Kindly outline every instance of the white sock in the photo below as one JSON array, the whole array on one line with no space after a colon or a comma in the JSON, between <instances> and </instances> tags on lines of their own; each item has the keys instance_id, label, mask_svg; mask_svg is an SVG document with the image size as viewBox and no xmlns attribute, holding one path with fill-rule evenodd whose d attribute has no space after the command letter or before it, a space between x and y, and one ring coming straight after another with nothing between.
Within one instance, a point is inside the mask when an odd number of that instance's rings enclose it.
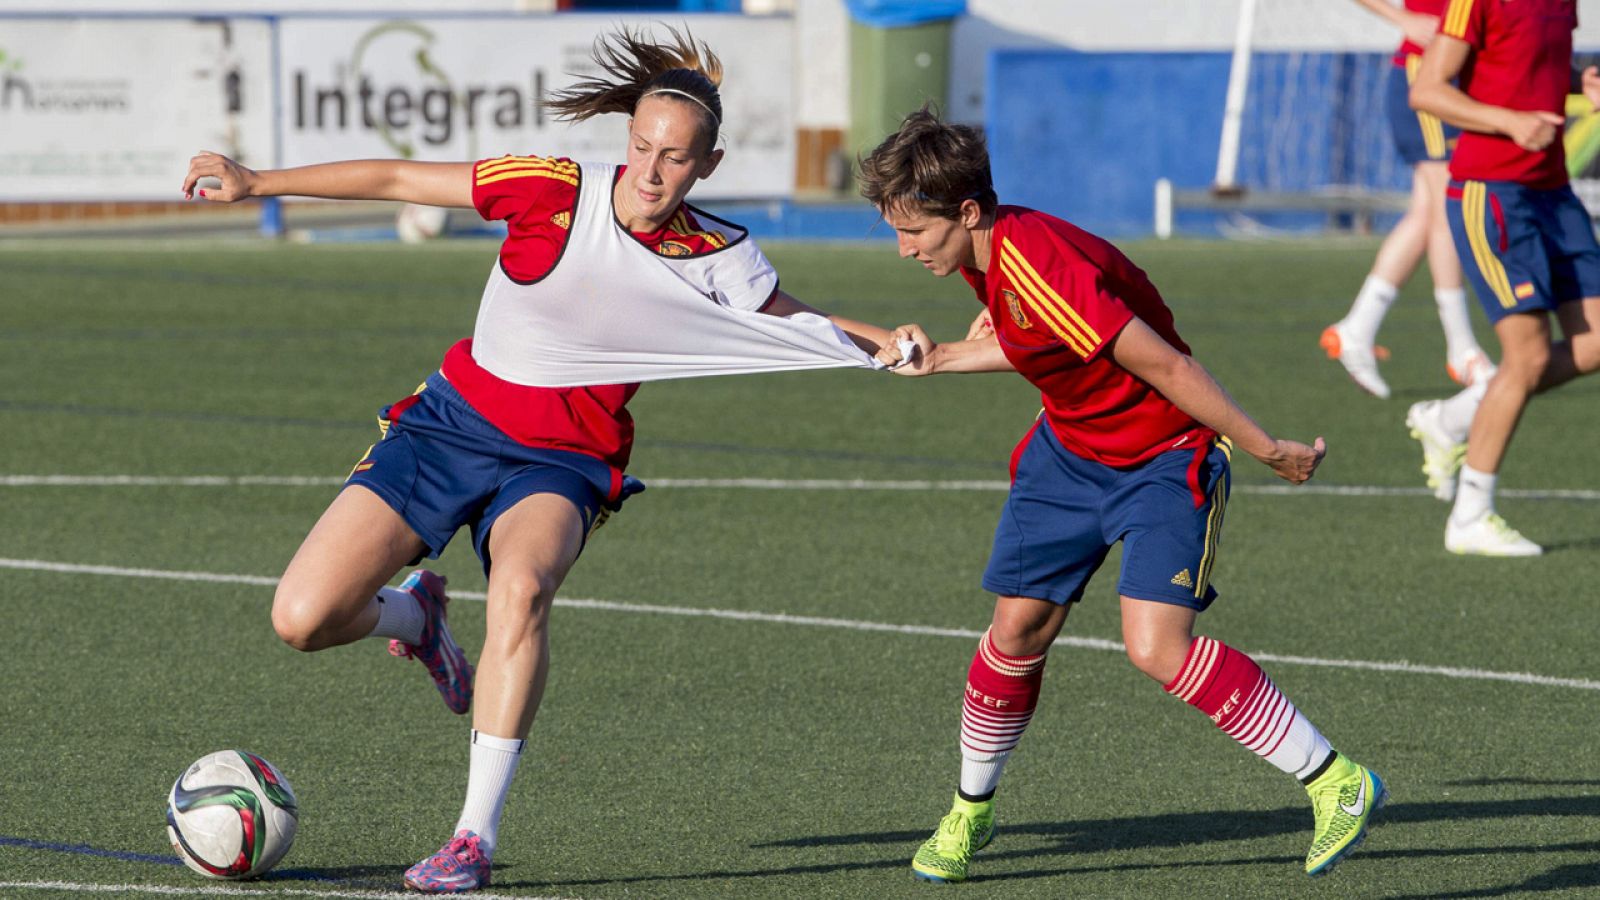
<instances>
[{"instance_id":1,"label":"white sock","mask_svg":"<svg viewBox=\"0 0 1600 900\"><path fill-rule=\"evenodd\" d=\"M1464 464L1460 471L1457 496L1450 517L1456 522L1463 525L1482 515L1493 511L1493 495L1498 475L1491 473L1484 473Z\"/></svg>"},{"instance_id":2,"label":"white sock","mask_svg":"<svg viewBox=\"0 0 1600 900\"><path fill-rule=\"evenodd\" d=\"M1370 345L1375 342L1379 327L1398 294L1398 288L1375 275L1369 275L1363 285L1342 323L1345 335L1352 340Z\"/></svg>"},{"instance_id":3,"label":"white sock","mask_svg":"<svg viewBox=\"0 0 1600 900\"><path fill-rule=\"evenodd\" d=\"M1488 380L1482 379L1440 402L1440 424L1450 437L1459 443L1467 440L1472 420L1482 400L1488 385Z\"/></svg>"},{"instance_id":4,"label":"white sock","mask_svg":"<svg viewBox=\"0 0 1600 900\"><path fill-rule=\"evenodd\" d=\"M1006 762L1010 754L1010 750L998 753L969 755L963 751L960 769L959 790L967 796L981 796L994 792L1001 777Z\"/></svg>"},{"instance_id":5,"label":"white sock","mask_svg":"<svg viewBox=\"0 0 1600 900\"><path fill-rule=\"evenodd\" d=\"M487 859L492 857L497 841L498 824L525 745L525 740L495 737L473 729L471 733L471 751L468 786L466 800L455 830L470 830L479 836L481 849Z\"/></svg>"},{"instance_id":6,"label":"white sock","mask_svg":"<svg viewBox=\"0 0 1600 900\"><path fill-rule=\"evenodd\" d=\"M425 616L417 599L408 592L392 587L382 587L374 600L379 609L379 617L371 636L397 639L412 645L420 643L425 620Z\"/></svg>"},{"instance_id":7,"label":"white sock","mask_svg":"<svg viewBox=\"0 0 1600 900\"><path fill-rule=\"evenodd\" d=\"M1441 324L1447 344L1447 359L1453 363L1480 349L1473 332L1467 305L1466 291L1462 288L1436 288L1434 294Z\"/></svg>"},{"instance_id":8,"label":"white sock","mask_svg":"<svg viewBox=\"0 0 1600 900\"><path fill-rule=\"evenodd\" d=\"M1301 713L1296 709L1286 735L1276 750L1264 757L1270 763L1302 781L1325 763L1333 751L1330 744L1315 726Z\"/></svg>"}]
</instances>

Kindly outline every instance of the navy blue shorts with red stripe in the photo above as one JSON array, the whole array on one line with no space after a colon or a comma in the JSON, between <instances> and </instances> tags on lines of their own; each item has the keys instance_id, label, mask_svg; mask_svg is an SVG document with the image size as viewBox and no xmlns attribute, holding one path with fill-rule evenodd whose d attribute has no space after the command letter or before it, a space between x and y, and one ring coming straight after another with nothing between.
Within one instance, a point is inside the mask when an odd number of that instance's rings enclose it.
<instances>
[{"instance_id":1,"label":"navy blue shorts with red stripe","mask_svg":"<svg viewBox=\"0 0 1600 900\"><path fill-rule=\"evenodd\" d=\"M426 544L428 557L438 558L459 527L468 526L486 574L490 565L488 542L494 520L521 500L539 493L554 493L571 501L581 514L585 537L629 496L645 489L641 481L617 474L607 463L586 454L558 449L530 447L514 441L478 414L441 374L434 373L417 393L380 411L379 420L386 423L382 439L370 449L346 481L372 490L400 515Z\"/></svg>"},{"instance_id":2,"label":"navy blue shorts with red stripe","mask_svg":"<svg viewBox=\"0 0 1600 900\"><path fill-rule=\"evenodd\" d=\"M1600 243L1596 239L1590 215L1569 186L1543 190L1508 181L1450 181L1446 193L1446 213L1462 267L1492 325L1510 314L1548 312L1567 302L1600 295Z\"/></svg>"},{"instance_id":3,"label":"navy blue shorts with red stripe","mask_svg":"<svg viewBox=\"0 0 1600 900\"><path fill-rule=\"evenodd\" d=\"M1078 601L1114 543L1124 543L1118 591L1121 595L1204 610L1217 596L1210 579L1230 485L1229 448L1219 440L1208 447L1173 449L1131 469L1116 469L1074 454L1063 447L1047 423L1040 422L1016 459L1013 483L996 530L992 553L981 584L998 595L1028 597L1063 604Z\"/></svg>"}]
</instances>

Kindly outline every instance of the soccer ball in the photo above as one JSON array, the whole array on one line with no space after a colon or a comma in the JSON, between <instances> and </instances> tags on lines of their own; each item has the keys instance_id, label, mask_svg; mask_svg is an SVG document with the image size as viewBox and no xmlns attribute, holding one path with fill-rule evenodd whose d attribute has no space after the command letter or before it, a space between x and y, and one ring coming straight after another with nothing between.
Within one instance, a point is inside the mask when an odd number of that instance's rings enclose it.
<instances>
[{"instance_id":1,"label":"soccer ball","mask_svg":"<svg viewBox=\"0 0 1600 900\"><path fill-rule=\"evenodd\" d=\"M169 839L177 855L191 869L203 876L220 879L254 878L270 870L288 852L296 834L298 818L297 800L289 783L277 768L258 756L244 751L228 750L209 754L196 761L176 780L169 794L166 812Z\"/></svg>"},{"instance_id":2,"label":"soccer ball","mask_svg":"<svg viewBox=\"0 0 1600 900\"><path fill-rule=\"evenodd\" d=\"M407 203L401 208L396 218L396 232L401 241L410 244L421 243L439 237L447 227L449 211L445 208Z\"/></svg>"}]
</instances>

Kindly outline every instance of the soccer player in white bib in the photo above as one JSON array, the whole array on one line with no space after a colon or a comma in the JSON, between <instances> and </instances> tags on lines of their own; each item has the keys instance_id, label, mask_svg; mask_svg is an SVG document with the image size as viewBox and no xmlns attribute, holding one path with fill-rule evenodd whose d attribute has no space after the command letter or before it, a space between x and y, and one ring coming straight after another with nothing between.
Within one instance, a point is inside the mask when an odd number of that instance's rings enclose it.
<instances>
[{"instance_id":1,"label":"soccer player in white bib","mask_svg":"<svg viewBox=\"0 0 1600 900\"><path fill-rule=\"evenodd\" d=\"M300 650L315 651L371 637L389 639L391 652L424 662L451 711L464 714L474 702L467 797L450 840L404 874L406 887L425 892L459 892L489 885L501 813L545 685L548 662L547 622L554 594L595 528L641 485L624 474L634 433L626 405L643 379L849 365L868 367L887 330L819 313L778 289L777 273L742 229L696 210L683 201L695 182L712 175L721 160L721 64L706 45L675 31L667 43L626 31L601 38L593 54L601 74L555 95L548 105L572 121L612 112L629 114L625 167L519 155L468 163L361 160L257 172L210 152L195 156L183 184L185 194L219 202L278 195L387 200L472 209L509 227L482 296L474 337L455 344L417 392L383 410L383 438L369 450L289 563L275 595L271 619L280 638ZM488 576L487 634L476 672L448 631L444 579L419 568L397 588L385 586L398 571L440 551L462 525L468 526Z\"/></svg>"}]
</instances>

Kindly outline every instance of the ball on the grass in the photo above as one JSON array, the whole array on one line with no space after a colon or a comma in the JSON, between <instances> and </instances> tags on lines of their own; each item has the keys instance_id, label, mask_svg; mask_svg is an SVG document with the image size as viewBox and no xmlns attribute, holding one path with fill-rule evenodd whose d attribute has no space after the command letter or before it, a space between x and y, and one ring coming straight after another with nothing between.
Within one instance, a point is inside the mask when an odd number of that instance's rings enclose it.
<instances>
[{"instance_id":1,"label":"ball on the grass","mask_svg":"<svg viewBox=\"0 0 1600 900\"><path fill-rule=\"evenodd\" d=\"M228 750L206 755L188 767L169 791L166 814L169 839L176 853L189 868L206 877L221 879L248 879L264 874L280 861L293 844L298 822L298 804L292 788L279 769L260 757L244 751Z\"/></svg>"}]
</instances>

